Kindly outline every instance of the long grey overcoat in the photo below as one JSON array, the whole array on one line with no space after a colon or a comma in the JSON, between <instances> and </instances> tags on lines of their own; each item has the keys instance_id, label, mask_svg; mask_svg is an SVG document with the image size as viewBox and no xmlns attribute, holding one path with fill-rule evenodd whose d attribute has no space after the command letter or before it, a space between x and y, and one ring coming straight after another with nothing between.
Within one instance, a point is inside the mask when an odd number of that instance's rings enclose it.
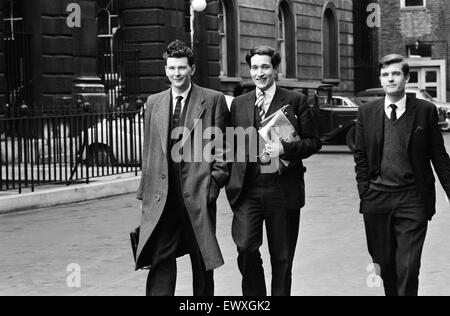
<instances>
[{"instance_id":1,"label":"long grey overcoat","mask_svg":"<svg viewBox=\"0 0 450 316\"><path fill-rule=\"evenodd\" d=\"M167 202L169 185L168 178L168 160L173 157L168 151L170 112L170 89L149 97L146 104L142 178L140 184L137 198L142 200L142 212L139 242L136 255L136 269L140 269L149 265L143 253L144 245L146 251L152 244L146 245L160 219ZM215 269L224 263L215 233L216 225L216 201L220 190L227 182L229 175L228 168L218 147L213 162L205 161L205 157L196 157L195 161L181 162L181 182L183 198L207 271ZM212 141L206 137L202 137L205 130L211 127L217 127L224 132L229 121L229 112L223 93L193 85L185 120L185 129L181 143L183 152L199 153L198 141L193 140L201 138L202 148Z\"/></svg>"}]
</instances>

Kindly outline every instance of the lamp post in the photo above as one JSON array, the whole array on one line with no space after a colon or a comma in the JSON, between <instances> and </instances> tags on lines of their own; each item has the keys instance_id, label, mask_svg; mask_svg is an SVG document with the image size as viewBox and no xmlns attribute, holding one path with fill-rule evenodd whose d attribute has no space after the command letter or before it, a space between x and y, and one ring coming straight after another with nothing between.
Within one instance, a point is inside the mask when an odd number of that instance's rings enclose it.
<instances>
[{"instance_id":1,"label":"lamp post","mask_svg":"<svg viewBox=\"0 0 450 316\"><path fill-rule=\"evenodd\" d=\"M207 4L206 0L191 0L190 13L190 19L191 39L191 45L193 49L194 47L194 28L195 30L194 24L195 12L202 12L206 9L207 5Z\"/></svg>"},{"instance_id":2,"label":"lamp post","mask_svg":"<svg viewBox=\"0 0 450 316\"><path fill-rule=\"evenodd\" d=\"M191 5L194 11L199 12L201 12L205 10L207 6L206 0L192 0Z\"/></svg>"}]
</instances>

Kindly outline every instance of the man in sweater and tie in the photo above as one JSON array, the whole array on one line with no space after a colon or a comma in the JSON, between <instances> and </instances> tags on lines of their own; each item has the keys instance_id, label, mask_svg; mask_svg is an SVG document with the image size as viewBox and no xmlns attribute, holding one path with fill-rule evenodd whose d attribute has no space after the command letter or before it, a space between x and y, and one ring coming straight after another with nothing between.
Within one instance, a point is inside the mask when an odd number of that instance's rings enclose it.
<instances>
[{"instance_id":1,"label":"man in sweater and tie","mask_svg":"<svg viewBox=\"0 0 450 316\"><path fill-rule=\"evenodd\" d=\"M252 79L256 87L255 90L234 99L231 106L231 126L237 129L241 128L249 132L245 142L245 148L235 148L234 152L236 156L232 164L230 180L226 187L227 196L233 211L232 235L238 251L238 264L242 277L242 290L244 296L265 296L267 293L261 255L259 250L263 239L263 223L265 222L272 269L272 280L271 295L286 296L291 294L291 272L299 227L300 209L305 205L304 176L305 169L302 161L317 152L322 146L314 127L312 113L305 96L299 93L278 87L275 82L276 72L281 60L279 53L269 46L259 46L251 50L246 58ZM268 143L258 136L257 130L261 127L261 121L283 107L288 104L285 114L302 140L287 143L277 138ZM281 172L266 165L273 165L271 159L289 161L289 165ZM238 159L241 154L245 152L245 162Z\"/></svg>"},{"instance_id":2,"label":"man in sweater and tie","mask_svg":"<svg viewBox=\"0 0 450 316\"><path fill-rule=\"evenodd\" d=\"M386 93L386 97L366 104L359 108L356 136L355 161L356 178L361 201L360 210L364 217L368 249L374 263L379 267L386 295L391 296L413 296L418 294L419 275L421 256L428 224L435 212L435 180L431 166L432 163L446 194L450 196L450 159L444 146L443 138L437 124L438 114L435 105L426 101L406 96L405 87L409 79L409 65L401 55L392 54L382 58L379 67L381 84Z\"/></svg>"}]
</instances>

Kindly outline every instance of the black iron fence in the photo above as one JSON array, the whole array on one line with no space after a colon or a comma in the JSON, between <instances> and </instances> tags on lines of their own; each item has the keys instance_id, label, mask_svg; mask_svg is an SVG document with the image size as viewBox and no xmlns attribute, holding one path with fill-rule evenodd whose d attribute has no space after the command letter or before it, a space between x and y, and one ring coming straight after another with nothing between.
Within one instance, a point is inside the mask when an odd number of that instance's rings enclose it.
<instances>
[{"instance_id":1,"label":"black iron fence","mask_svg":"<svg viewBox=\"0 0 450 316\"><path fill-rule=\"evenodd\" d=\"M137 175L141 168L144 125L144 112L142 108L134 111L116 111L108 113L79 113L55 116L42 115L17 117L6 112L4 116L0 118L0 191L17 190L22 193L23 189L28 188L33 191L36 186L56 183L89 182L91 178L133 172Z\"/></svg>"}]
</instances>

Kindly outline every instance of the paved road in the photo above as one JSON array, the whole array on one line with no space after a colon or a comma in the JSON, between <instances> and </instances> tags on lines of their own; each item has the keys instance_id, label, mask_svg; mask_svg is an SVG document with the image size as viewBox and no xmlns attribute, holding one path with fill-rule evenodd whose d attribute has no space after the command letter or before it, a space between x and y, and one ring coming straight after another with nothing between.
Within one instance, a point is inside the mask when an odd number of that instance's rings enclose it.
<instances>
[{"instance_id":1,"label":"paved road","mask_svg":"<svg viewBox=\"0 0 450 316\"><path fill-rule=\"evenodd\" d=\"M129 244L128 232L139 224L139 204L134 194L19 214L0 216L0 295L143 295L147 273L143 271L134 272L132 255ZM366 281L371 273L365 270L371 261L367 253L362 218L358 213L358 202L353 167L353 159L344 146L327 146L323 152L306 161L307 171L307 206L302 210L299 240L293 270L293 295L384 295L380 287L369 288ZM450 295L450 233L450 208L445 201L443 190L438 186L438 214L431 223L423 256L420 295ZM227 264L216 271L216 295L240 295L240 276L236 263L236 252L230 233L232 215L224 195L219 198L218 238ZM191 295L191 272L188 256L178 260L177 295ZM67 280L74 281L72 271L65 271L70 263L78 264L81 269L81 288L67 287ZM265 243L262 250L267 277L267 284L270 284L270 266ZM450 135L445 135L446 143L450 149Z\"/></svg>"}]
</instances>

